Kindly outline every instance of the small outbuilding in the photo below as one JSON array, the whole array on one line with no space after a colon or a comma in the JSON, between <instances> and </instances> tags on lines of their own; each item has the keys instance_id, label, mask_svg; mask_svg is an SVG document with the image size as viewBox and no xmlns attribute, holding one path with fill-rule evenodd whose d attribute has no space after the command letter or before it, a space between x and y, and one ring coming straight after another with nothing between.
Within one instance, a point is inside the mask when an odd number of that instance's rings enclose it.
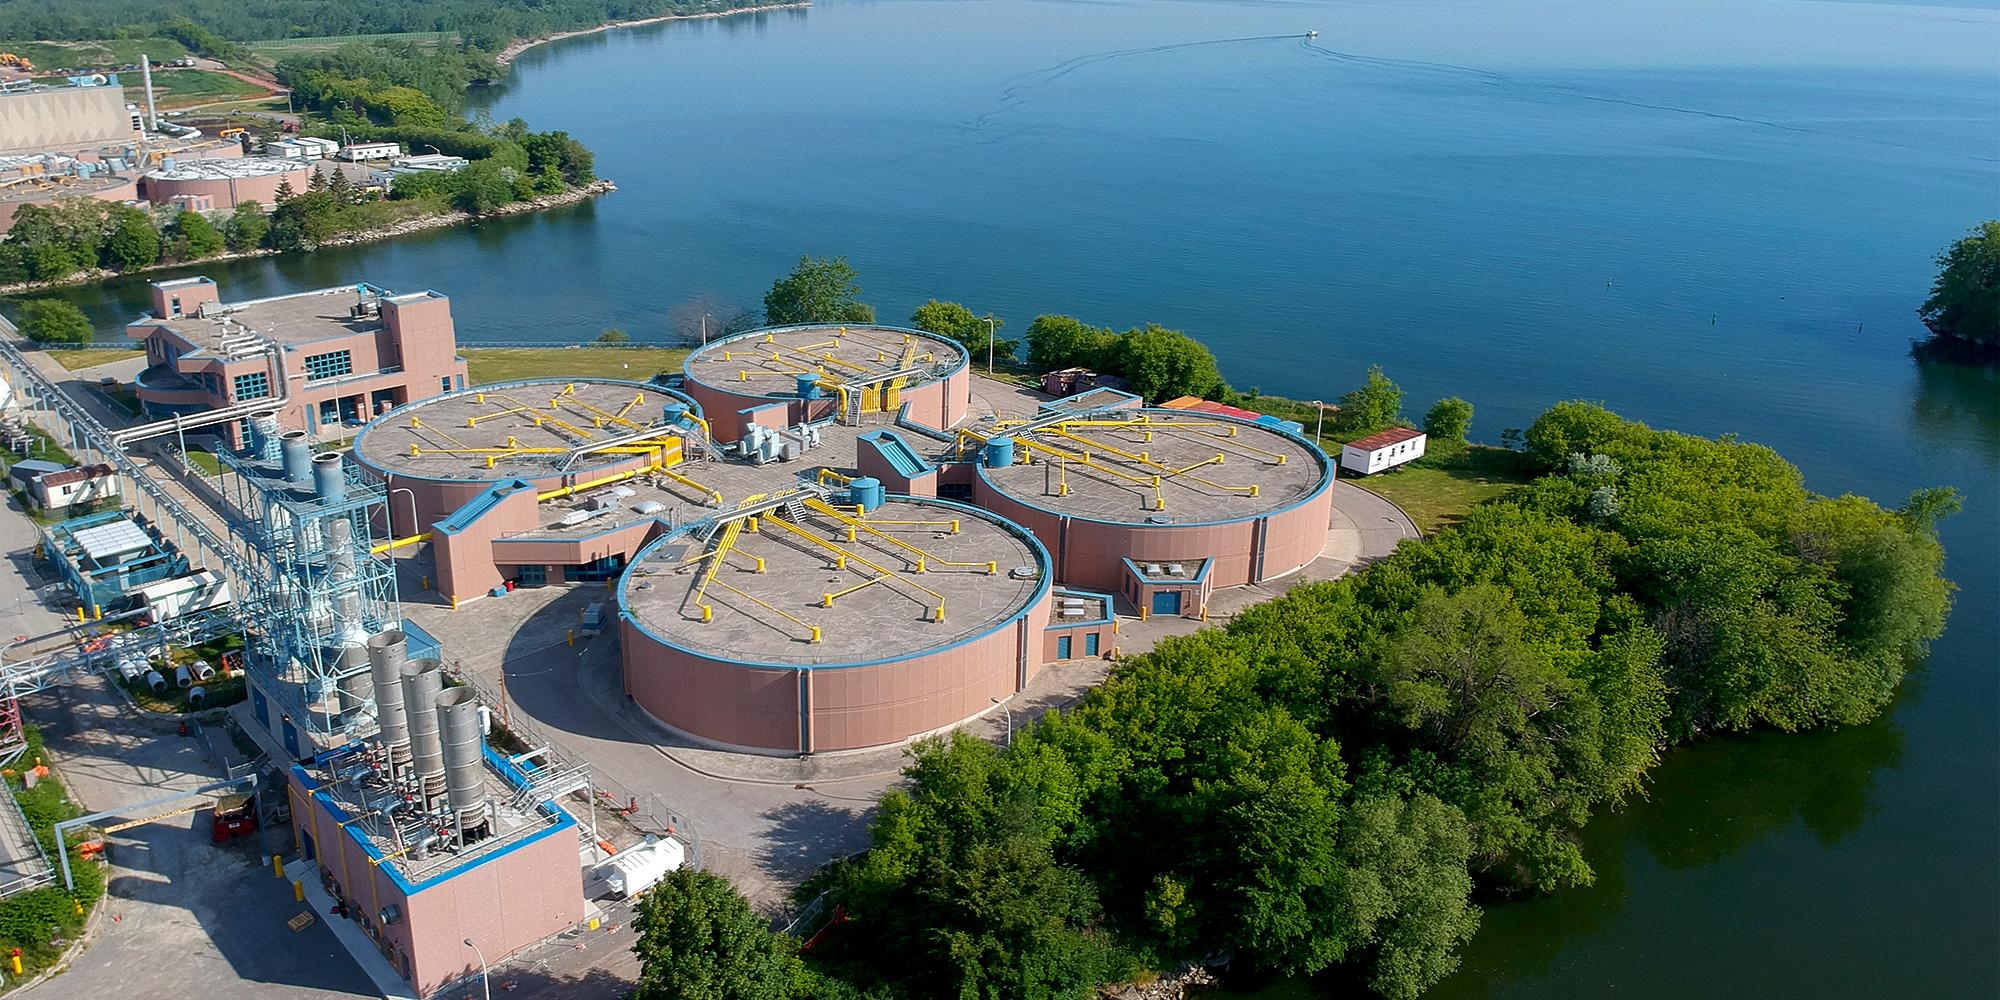
<instances>
[{"instance_id":1,"label":"small outbuilding","mask_svg":"<svg viewBox=\"0 0 2000 1000\"><path fill-rule=\"evenodd\" d=\"M1344 444L1341 451L1340 464L1343 469L1365 475L1387 470L1424 456L1427 440L1427 433L1412 428L1396 427Z\"/></svg>"}]
</instances>

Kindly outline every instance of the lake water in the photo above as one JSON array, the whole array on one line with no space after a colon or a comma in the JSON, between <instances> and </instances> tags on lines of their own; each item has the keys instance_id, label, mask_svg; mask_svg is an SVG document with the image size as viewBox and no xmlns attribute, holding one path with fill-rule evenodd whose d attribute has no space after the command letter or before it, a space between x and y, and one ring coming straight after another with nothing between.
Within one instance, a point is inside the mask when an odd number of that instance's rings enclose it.
<instances>
[{"instance_id":1,"label":"lake water","mask_svg":"<svg viewBox=\"0 0 2000 1000\"><path fill-rule=\"evenodd\" d=\"M849 255L886 320L935 295L999 313L1016 333L1038 312L1070 312L1106 326L1157 322L1191 331L1215 348L1232 383L1307 398L1338 395L1377 362L1406 387L1412 412L1449 393L1477 403L1476 436L1491 440L1558 399L1587 396L1647 422L1704 434L1735 432L1783 451L1821 492L1859 491L1891 505L1919 485L1957 485L1968 503L1944 529L1960 600L1950 631L1886 719L1838 733L1716 740L1676 752L1654 775L1647 799L1596 820L1586 836L1596 887L1488 908L1483 929L1438 997L1991 996L2000 991L2000 561L2000 384L1991 372L1917 363L1907 354L1936 251L1979 220L2000 216L2000 8L1753 0L1400 0L1394 3L829 0L814 9L616 31L530 50L509 85L482 95L494 116L571 130L622 190L590 206L309 256L209 267L230 300L355 280L449 293L465 340L580 341L610 327L661 340L676 304L709 298L749 305L803 253ZM144 284L129 281L74 294L107 326L138 310ZM1311 995L1307 984L1280 984L1261 996Z\"/></svg>"}]
</instances>

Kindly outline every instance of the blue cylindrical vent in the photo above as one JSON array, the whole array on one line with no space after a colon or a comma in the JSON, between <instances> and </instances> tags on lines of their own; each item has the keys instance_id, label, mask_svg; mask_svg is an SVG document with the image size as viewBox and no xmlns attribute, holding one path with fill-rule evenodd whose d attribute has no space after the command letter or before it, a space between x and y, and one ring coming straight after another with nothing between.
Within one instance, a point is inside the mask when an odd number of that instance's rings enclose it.
<instances>
[{"instance_id":1,"label":"blue cylindrical vent","mask_svg":"<svg viewBox=\"0 0 2000 1000\"><path fill-rule=\"evenodd\" d=\"M314 493L321 501L337 501L345 498L345 480L342 458L338 453L328 452L314 456L312 460L312 473Z\"/></svg>"},{"instance_id":2,"label":"blue cylindrical vent","mask_svg":"<svg viewBox=\"0 0 2000 1000\"><path fill-rule=\"evenodd\" d=\"M802 399L816 399L820 397L820 390L817 382L818 376L811 374L799 374L797 378L797 396Z\"/></svg>"},{"instance_id":3,"label":"blue cylindrical vent","mask_svg":"<svg viewBox=\"0 0 2000 1000\"><path fill-rule=\"evenodd\" d=\"M852 499L864 512L871 511L881 506L885 498L885 488L879 480L872 477L859 477L850 482L850 491Z\"/></svg>"},{"instance_id":4,"label":"blue cylindrical vent","mask_svg":"<svg viewBox=\"0 0 2000 1000\"><path fill-rule=\"evenodd\" d=\"M985 466L995 468L1006 468L1014 463L1015 440L1009 436L997 436L987 440L984 450Z\"/></svg>"},{"instance_id":5,"label":"blue cylindrical vent","mask_svg":"<svg viewBox=\"0 0 2000 1000\"><path fill-rule=\"evenodd\" d=\"M302 490L310 487L312 480L312 455L310 439L305 431L287 431L280 437L284 477L291 488Z\"/></svg>"},{"instance_id":6,"label":"blue cylindrical vent","mask_svg":"<svg viewBox=\"0 0 2000 1000\"><path fill-rule=\"evenodd\" d=\"M687 404L679 402L667 402L663 408L663 420L668 426L678 425L683 421L689 410Z\"/></svg>"}]
</instances>

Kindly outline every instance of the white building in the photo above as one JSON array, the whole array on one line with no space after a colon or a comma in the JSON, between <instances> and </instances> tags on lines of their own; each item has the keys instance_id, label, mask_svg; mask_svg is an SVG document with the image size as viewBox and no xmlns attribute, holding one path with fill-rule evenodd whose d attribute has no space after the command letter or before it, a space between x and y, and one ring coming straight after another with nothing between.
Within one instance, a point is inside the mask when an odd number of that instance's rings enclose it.
<instances>
[{"instance_id":1,"label":"white building","mask_svg":"<svg viewBox=\"0 0 2000 1000\"><path fill-rule=\"evenodd\" d=\"M118 497L121 493L118 476L109 465L101 464L44 473L32 478L29 488L38 506L46 511Z\"/></svg>"},{"instance_id":2,"label":"white building","mask_svg":"<svg viewBox=\"0 0 2000 1000\"><path fill-rule=\"evenodd\" d=\"M289 159L314 160L323 159L333 156L340 148L339 143L333 140L315 137L294 137L267 144L266 151L267 155Z\"/></svg>"},{"instance_id":3,"label":"white building","mask_svg":"<svg viewBox=\"0 0 2000 1000\"><path fill-rule=\"evenodd\" d=\"M1420 458L1425 452L1427 436L1423 431L1408 428L1396 427L1344 444L1341 449L1340 464L1343 469L1365 475L1383 471Z\"/></svg>"},{"instance_id":4,"label":"white building","mask_svg":"<svg viewBox=\"0 0 2000 1000\"><path fill-rule=\"evenodd\" d=\"M467 166L469 162L467 158L437 153L417 154L398 157L391 160L391 167L402 170L447 172L456 170Z\"/></svg>"},{"instance_id":5,"label":"white building","mask_svg":"<svg viewBox=\"0 0 2000 1000\"><path fill-rule=\"evenodd\" d=\"M402 155L402 148L397 142L361 142L348 145L339 150L338 158L351 161L388 160Z\"/></svg>"}]
</instances>

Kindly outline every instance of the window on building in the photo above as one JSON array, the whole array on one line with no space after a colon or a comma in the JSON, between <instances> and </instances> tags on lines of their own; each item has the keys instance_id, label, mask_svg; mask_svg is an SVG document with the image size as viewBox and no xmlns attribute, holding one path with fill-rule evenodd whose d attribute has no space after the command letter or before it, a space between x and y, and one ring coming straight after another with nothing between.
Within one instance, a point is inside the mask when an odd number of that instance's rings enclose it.
<instances>
[{"instance_id":1,"label":"window on building","mask_svg":"<svg viewBox=\"0 0 2000 1000\"><path fill-rule=\"evenodd\" d=\"M318 406L319 415L318 420L321 425L331 426L338 425L340 421L339 408L339 401L335 399L321 400Z\"/></svg>"},{"instance_id":2,"label":"window on building","mask_svg":"<svg viewBox=\"0 0 2000 1000\"><path fill-rule=\"evenodd\" d=\"M522 565L517 568L517 576L518 586L527 587L536 587L545 586L547 582L547 567L543 565Z\"/></svg>"},{"instance_id":3,"label":"window on building","mask_svg":"<svg viewBox=\"0 0 2000 1000\"><path fill-rule=\"evenodd\" d=\"M308 381L317 381L349 375L353 372L351 351L343 350L306 356L303 363Z\"/></svg>"},{"instance_id":4,"label":"window on building","mask_svg":"<svg viewBox=\"0 0 2000 1000\"><path fill-rule=\"evenodd\" d=\"M617 576L624 567L624 555L614 554L585 563L567 574L567 579L577 582L603 582Z\"/></svg>"},{"instance_id":5,"label":"window on building","mask_svg":"<svg viewBox=\"0 0 2000 1000\"><path fill-rule=\"evenodd\" d=\"M234 399L238 401L246 401L265 398L271 395L271 389L268 374L264 372L252 372L234 376L232 386Z\"/></svg>"},{"instance_id":6,"label":"window on building","mask_svg":"<svg viewBox=\"0 0 2000 1000\"><path fill-rule=\"evenodd\" d=\"M452 380L449 376L441 379L441 384L440 393L448 393L452 391Z\"/></svg>"}]
</instances>

